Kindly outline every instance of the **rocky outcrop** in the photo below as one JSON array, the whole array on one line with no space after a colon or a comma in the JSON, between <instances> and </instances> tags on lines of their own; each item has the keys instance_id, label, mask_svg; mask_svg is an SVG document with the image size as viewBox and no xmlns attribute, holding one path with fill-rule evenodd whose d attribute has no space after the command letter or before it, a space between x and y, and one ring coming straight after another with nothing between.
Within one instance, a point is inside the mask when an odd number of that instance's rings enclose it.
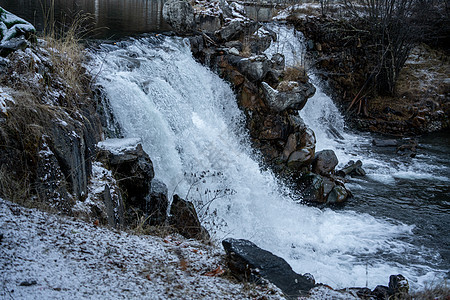
<instances>
[{"instance_id":1,"label":"rocky outcrop","mask_svg":"<svg viewBox=\"0 0 450 300\"><path fill-rule=\"evenodd\" d=\"M166 22L173 28L173 30L179 34L184 34L191 33L195 28L194 9L188 1L182 0L170 0L165 2L163 8L163 17Z\"/></svg>"},{"instance_id":2,"label":"rocky outcrop","mask_svg":"<svg viewBox=\"0 0 450 300\"><path fill-rule=\"evenodd\" d=\"M296 67L286 67L284 56L278 53L269 58L260 52L265 50L276 37L275 33L263 27L253 28L254 24L238 20L234 20L214 33L205 33L201 36L191 37L191 45L194 56L203 63L215 70L221 77L230 82L237 95L237 101L247 118L247 126L254 147L260 151L265 164L299 189L305 202L320 203L327 203L328 194L333 193L329 201L333 203L340 202L347 198L344 194L342 189L336 186L334 177L328 177L330 188L325 191L322 175L330 176L338 162L334 153L321 153L313 166L316 142L314 132L305 125L298 113L315 93L315 88L309 81L304 70ZM316 175L310 174L315 166Z\"/></svg>"},{"instance_id":3,"label":"rocky outcrop","mask_svg":"<svg viewBox=\"0 0 450 300\"><path fill-rule=\"evenodd\" d=\"M289 299L297 299L298 297L307 295L310 290L316 286L314 278L309 274L302 275L295 273L285 260L267 251L260 248L248 240L227 238L222 243L227 255L227 263L230 270L233 275L240 280L260 284L264 284L264 279L274 284L282 290L285 296Z\"/></svg>"}]
</instances>

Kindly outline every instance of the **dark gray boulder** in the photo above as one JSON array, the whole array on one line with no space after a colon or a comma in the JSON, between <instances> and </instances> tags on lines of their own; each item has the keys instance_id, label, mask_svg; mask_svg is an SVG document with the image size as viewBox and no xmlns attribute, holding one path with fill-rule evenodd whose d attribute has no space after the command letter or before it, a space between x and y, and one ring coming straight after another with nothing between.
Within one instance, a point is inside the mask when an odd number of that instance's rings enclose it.
<instances>
[{"instance_id":1,"label":"dark gray boulder","mask_svg":"<svg viewBox=\"0 0 450 300\"><path fill-rule=\"evenodd\" d=\"M188 1L180 0L169 0L164 4L163 9L163 18L177 33L184 34L192 32L195 28L194 9Z\"/></svg>"},{"instance_id":2,"label":"dark gray boulder","mask_svg":"<svg viewBox=\"0 0 450 300\"><path fill-rule=\"evenodd\" d=\"M148 155L143 149L138 139L109 139L102 142L98 143L98 160L102 162L108 169L112 170L114 176L118 182L126 201L127 207L133 207L138 208L145 212L147 203L146 199L150 196L151 183L154 177L154 173L152 161Z\"/></svg>"},{"instance_id":3,"label":"dark gray boulder","mask_svg":"<svg viewBox=\"0 0 450 300\"><path fill-rule=\"evenodd\" d=\"M193 203L185 200L181 198L177 195L174 195L170 210L169 224L180 234L187 238L202 239L208 239L209 236L206 230L202 227Z\"/></svg>"},{"instance_id":4,"label":"dark gray boulder","mask_svg":"<svg viewBox=\"0 0 450 300\"><path fill-rule=\"evenodd\" d=\"M300 192L303 198L303 201L311 203L325 203L324 194L324 182L323 178L319 175L312 173L308 173L310 174L306 174L300 178L297 184Z\"/></svg>"},{"instance_id":5,"label":"dark gray boulder","mask_svg":"<svg viewBox=\"0 0 450 300\"><path fill-rule=\"evenodd\" d=\"M323 150L316 153L315 156L312 167L313 167L313 172L317 174L325 175L328 174L334 170L338 163L338 159L336 155L333 150Z\"/></svg>"},{"instance_id":6,"label":"dark gray boulder","mask_svg":"<svg viewBox=\"0 0 450 300\"><path fill-rule=\"evenodd\" d=\"M326 203L329 204L335 204L344 202L348 197L349 195L345 187L339 185L335 185L337 186L334 186L329 194L328 194Z\"/></svg>"},{"instance_id":7,"label":"dark gray boulder","mask_svg":"<svg viewBox=\"0 0 450 300\"><path fill-rule=\"evenodd\" d=\"M289 264L283 259L266 250L260 248L250 241L242 239L235 239L229 238L221 242L227 254L227 262L231 272L235 277L242 281L247 280L259 284L263 283L262 279L266 280L274 284L281 289L287 298L292 299L297 299L298 297L307 295L310 290L316 286L314 278L309 274L301 275L294 272Z\"/></svg>"}]
</instances>

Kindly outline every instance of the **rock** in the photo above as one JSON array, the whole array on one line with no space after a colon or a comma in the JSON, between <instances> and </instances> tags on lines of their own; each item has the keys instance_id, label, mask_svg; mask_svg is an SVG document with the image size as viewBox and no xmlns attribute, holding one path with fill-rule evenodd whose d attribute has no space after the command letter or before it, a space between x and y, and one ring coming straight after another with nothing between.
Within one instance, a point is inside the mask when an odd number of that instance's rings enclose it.
<instances>
[{"instance_id":1,"label":"rock","mask_svg":"<svg viewBox=\"0 0 450 300\"><path fill-rule=\"evenodd\" d=\"M195 208L192 202L185 201L177 195L174 195L172 204L170 209L170 213L169 224L175 228L180 234L187 238L202 239L208 239L209 237L207 231L202 227L197 215Z\"/></svg>"},{"instance_id":2,"label":"rock","mask_svg":"<svg viewBox=\"0 0 450 300\"><path fill-rule=\"evenodd\" d=\"M375 287L375 288L371 293L371 295L375 297L375 299L382 300L388 299L389 295L388 290L390 289L386 286L379 285Z\"/></svg>"},{"instance_id":3,"label":"rock","mask_svg":"<svg viewBox=\"0 0 450 300\"><path fill-rule=\"evenodd\" d=\"M7 11L0 7L0 39L1 43L2 43L16 37L23 36L27 39L31 37L31 35L35 34L36 30L32 24L17 16Z\"/></svg>"},{"instance_id":4,"label":"rock","mask_svg":"<svg viewBox=\"0 0 450 300\"><path fill-rule=\"evenodd\" d=\"M283 70L285 67L285 59L284 55L279 53L275 53L274 55L273 53L271 60L272 64L272 68L276 69L277 70Z\"/></svg>"},{"instance_id":5,"label":"rock","mask_svg":"<svg viewBox=\"0 0 450 300\"><path fill-rule=\"evenodd\" d=\"M227 238L222 244L227 254L227 262L231 272L234 276L240 280L247 280L261 285L262 278L274 284L281 289L287 298L292 299L296 299L300 296L306 296L310 290L316 286L314 280L311 275L302 275L295 273L285 260L267 251L260 248L248 240Z\"/></svg>"},{"instance_id":6,"label":"rock","mask_svg":"<svg viewBox=\"0 0 450 300\"><path fill-rule=\"evenodd\" d=\"M229 41L233 39L238 39L239 36L243 33L244 27L240 21L236 19L235 19L230 22L230 23L214 33L222 40L225 41Z\"/></svg>"},{"instance_id":7,"label":"rock","mask_svg":"<svg viewBox=\"0 0 450 300\"><path fill-rule=\"evenodd\" d=\"M150 225L160 225L164 224L167 214L168 204L169 206L168 197L168 191L167 187L164 183L157 179L153 179L151 185L150 197L147 199L146 213L150 216L149 221Z\"/></svg>"},{"instance_id":8,"label":"rock","mask_svg":"<svg viewBox=\"0 0 450 300\"><path fill-rule=\"evenodd\" d=\"M334 186L330 193L328 195L326 202L328 204L335 204L344 202L348 197L348 193L344 186L337 185L335 186Z\"/></svg>"},{"instance_id":9,"label":"rock","mask_svg":"<svg viewBox=\"0 0 450 300\"><path fill-rule=\"evenodd\" d=\"M204 47L204 43L203 36L199 35L195 36L189 37L190 47L191 45L191 51L194 55L203 51Z\"/></svg>"},{"instance_id":10,"label":"rock","mask_svg":"<svg viewBox=\"0 0 450 300\"><path fill-rule=\"evenodd\" d=\"M32 286L37 284L37 281L35 280L27 280L22 282L18 285L21 286Z\"/></svg>"},{"instance_id":11,"label":"rock","mask_svg":"<svg viewBox=\"0 0 450 300\"><path fill-rule=\"evenodd\" d=\"M381 147L397 147L398 145L398 141L396 140L387 140L375 139L371 141L374 146Z\"/></svg>"},{"instance_id":12,"label":"rock","mask_svg":"<svg viewBox=\"0 0 450 300\"><path fill-rule=\"evenodd\" d=\"M145 211L147 203L147 198L150 194L151 183L154 176L153 164L147 153L145 153L140 143L139 139L108 139L97 144L99 150L98 155L98 160L104 163L109 169L113 171L114 176L118 182L121 189L123 191L127 207L135 207Z\"/></svg>"},{"instance_id":13,"label":"rock","mask_svg":"<svg viewBox=\"0 0 450 300\"><path fill-rule=\"evenodd\" d=\"M92 136L93 128L87 128L89 122L84 123L72 121L64 123L53 120L53 125L45 132L48 136L48 141L49 147L54 154L66 179L69 183L68 190L76 199L84 199L87 194L87 187L89 175L91 171L91 162L90 158L97 138Z\"/></svg>"},{"instance_id":14,"label":"rock","mask_svg":"<svg viewBox=\"0 0 450 300\"><path fill-rule=\"evenodd\" d=\"M230 48L228 51L229 54L235 55L239 55L240 51L239 53L239 50L233 47L234 48Z\"/></svg>"},{"instance_id":15,"label":"rock","mask_svg":"<svg viewBox=\"0 0 450 300\"><path fill-rule=\"evenodd\" d=\"M111 193L111 189L107 183L104 190L102 194L103 202L105 204L107 220L109 226L113 227L118 228L122 227L125 223L124 216L124 208L122 199L120 194L119 199L113 200Z\"/></svg>"},{"instance_id":16,"label":"rock","mask_svg":"<svg viewBox=\"0 0 450 300\"><path fill-rule=\"evenodd\" d=\"M388 292L390 296L390 299L411 299L411 298L408 293L409 293L409 285L408 281L403 275L399 274L397 275L391 275L389 281L389 287Z\"/></svg>"},{"instance_id":17,"label":"rock","mask_svg":"<svg viewBox=\"0 0 450 300\"><path fill-rule=\"evenodd\" d=\"M366 175L366 173L362 168L362 163L359 159L357 162L355 162L351 160L344 168L336 172L337 175L343 178L344 177L347 175L364 176Z\"/></svg>"},{"instance_id":18,"label":"rock","mask_svg":"<svg viewBox=\"0 0 450 300\"><path fill-rule=\"evenodd\" d=\"M18 50L24 50L31 45L30 44L24 37L19 37L17 38L13 38L4 42L0 44L0 55L1 57L5 57L9 55L9 54Z\"/></svg>"},{"instance_id":19,"label":"rock","mask_svg":"<svg viewBox=\"0 0 450 300\"><path fill-rule=\"evenodd\" d=\"M288 90L283 89L282 91L273 88L268 84L263 81L261 85L263 90L267 104L273 110L281 112L287 109L301 110L305 105L307 101L315 92L315 88L309 83L305 84L300 84L297 82L288 82L284 84L280 83L280 85L284 87L287 86Z\"/></svg>"},{"instance_id":20,"label":"rock","mask_svg":"<svg viewBox=\"0 0 450 300\"><path fill-rule=\"evenodd\" d=\"M237 67L239 71L243 74L248 77L249 80L258 82L262 80L266 75L269 70L271 63L265 55L260 55L247 58L243 58L237 63Z\"/></svg>"},{"instance_id":21,"label":"rock","mask_svg":"<svg viewBox=\"0 0 450 300\"><path fill-rule=\"evenodd\" d=\"M184 34L192 32L195 28L194 13L194 9L188 1L180 0L169 0L164 4L163 9L163 17L166 22L173 28L173 30L180 34Z\"/></svg>"},{"instance_id":22,"label":"rock","mask_svg":"<svg viewBox=\"0 0 450 300\"><path fill-rule=\"evenodd\" d=\"M40 198L41 199L45 199L45 204L51 208L63 212L64 214L71 215L71 209L75 202L69 194L67 188L67 181L65 180L65 176L57 159L56 156L46 143L44 142L39 152L36 173L36 191ZM66 201L61 201L63 199Z\"/></svg>"},{"instance_id":23,"label":"rock","mask_svg":"<svg viewBox=\"0 0 450 300\"><path fill-rule=\"evenodd\" d=\"M316 153L315 156L312 166L313 168L313 172L317 174L324 175L328 174L334 170L338 163L338 159L336 155L333 150L323 150Z\"/></svg>"},{"instance_id":24,"label":"rock","mask_svg":"<svg viewBox=\"0 0 450 300\"><path fill-rule=\"evenodd\" d=\"M297 183L300 192L303 198L303 202L316 203L324 203L326 202L323 196L324 194L324 182L323 178L319 175L313 173L309 173L301 177Z\"/></svg>"},{"instance_id":25,"label":"rock","mask_svg":"<svg viewBox=\"0 0 450 300\"><path fill-rule=\"evenodd\" d=\"M195 14L195 22L197 25L197 29L200 31L205 32L214 32L220 29L223 25L222 19L218 17L205 14Z\"/></svg>"}]
</instances>

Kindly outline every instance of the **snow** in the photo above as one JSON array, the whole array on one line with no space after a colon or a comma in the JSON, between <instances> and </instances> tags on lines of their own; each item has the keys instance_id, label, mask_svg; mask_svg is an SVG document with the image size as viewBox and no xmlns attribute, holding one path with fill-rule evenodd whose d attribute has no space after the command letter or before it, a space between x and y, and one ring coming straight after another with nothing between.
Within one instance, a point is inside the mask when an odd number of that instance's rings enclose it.
<instances>
[{"instance_id":1,"label":"snow","mask_svg":"<svg viewBox=\"0 0 450 300\"><path fill-rule=\"evenodd\" d=\"M21 18L1 8L0 9L0 22L2 22L8 25L9 24L29 24L28 22Z\"/></svg>"},{"instance_id":2,"label":"snow","mask_svg":"<svg viewBox=\"0 0 450 300\"><path fill-rule=\"evenodd\" d=\"M116 155L118 155L124 152L124 151L136 149L137 145L142 142L140 138L111 138L113 139L108 139L97 144L97 147L102 150L107 150Z\"/></svg>"},{"instance_id":3,"label":"snow","mask_svg":"<svg viewBox=\"0 0 450 300\"><path fill-rule=\"evenodd\" d=\"M2 276L2 283L0 289L0 298L25 299L248 299L253 298L282 299L280 292L272 286L264 287L246 286L233 282L230 278L217 276L224 269L223 252L215 247L205 245L197 241L185 239L179 236L169 236L164 239L152 236L140 236L100 227L71 218L49 214L33 209L27 209L0 198L0 226L3 237L0 243L0 268Z\"/></svg>"},{"instance_id":4,"label":"snow","mask_svg":"<svg viewBox=\"0 0 450 300\"><path fill-rule=\"evenodd\" d=\"M0 88L0 110L1 112L6 114L9 107L8 106L7 102L14 103L15 103L14 99L12 97L7 91L7 90L1 87Z\"/></svg>"}]
</instances>

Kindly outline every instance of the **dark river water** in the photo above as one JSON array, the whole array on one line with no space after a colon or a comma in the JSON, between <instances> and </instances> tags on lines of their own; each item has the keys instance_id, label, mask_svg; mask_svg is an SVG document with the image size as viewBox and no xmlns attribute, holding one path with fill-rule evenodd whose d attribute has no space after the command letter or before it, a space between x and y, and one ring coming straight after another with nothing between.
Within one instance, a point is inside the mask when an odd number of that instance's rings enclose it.
<instances>
[{"instance_id":1,"label":"dark river water","mask_svg":"<svg viewBox=\"0 0 450 300\"><path fill-rule=\"evenodd\" d=\"M345 209L368 213L380 217L393 219L413 226L414 237L410 242L419 248L425 246L435 250L422 257L422 263L438 266L444 270L450 270L450 133L445 132L426 135L418 138L420 147L416 157L412 158L407 155L401 156L395 153L395 148L376 148L369 143L361 146L360 151L369 153L367 170L369 175L363 178L351 178L349 185L355 196L345 205ZM385 163L384 166L369 163L371 159L375 159L379 162ZM371 138L383 138L377 136Z\"/></svg>"},{"instance_id":2,"label":"dark river water","mask_svg":"<svg viewBox=\"0 0 450 300\"><path fill-rule=\"evenodd\" d=\"M0 0L0 6L9 11L25 19L35 25L38 31L43 31L52 18L56 21L56 26L59 27L69 26L79 13L89 15L89 21L84 25L87 29L87 36L94 38L111 39L148 32L161 32L170 30L169 26L164 22L161 14L164 0Z\"/></svg>"}]
</instances>

